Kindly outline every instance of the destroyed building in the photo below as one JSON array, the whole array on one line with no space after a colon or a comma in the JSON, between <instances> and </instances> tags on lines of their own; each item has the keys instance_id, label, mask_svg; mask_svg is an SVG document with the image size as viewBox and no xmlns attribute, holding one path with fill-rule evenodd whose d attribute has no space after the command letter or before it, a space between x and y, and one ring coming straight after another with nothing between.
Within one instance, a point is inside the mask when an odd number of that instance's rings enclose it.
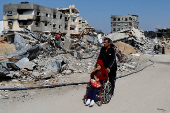
<instances>
[{"instance_id":1,"label":"destroyed building","mask_svg":"<svg viewBox=\"0 0 170 113\"><path fill-rule=\"evenodd\" d=\"M169 36L170 33L170 28L168 28L160 29L156 28L156 36L159 38L167 38L168 37L169 39L170 35Z\"/></svg>"},{"instance_id":2,"label":"destroyed building","mask_svg":"<svg viewBox=\"0 0 170 113\"><path fill-rule=\"evenodd\" d=\"M154 31L144 31L144 33L145 37L154 38L156 37L156 32Z\"/></svg>"},{"instance_id":3,"label":"destroyed building","mask_svg":"<svg viewBox=\"0 0 170 113\"><path fill-rule=\"evenodd\" d=\"M76 7L75 9L75 5L70 5L69 8L57 8L58 10L59 11L63 13L64 14L66 14L65 20L67 20L66 22L67 24L66 29L68 30L67 35L69 37L71 36L75 36L80 35L78 34L82 31L86 28L91 28L93 27L89 24L88 23L88 22L81 17L80 17L78 13L79 13L79 11Z\"/></svg>"},{"instance_id":4,"label":"destroyed building","mask_svg":"<svg viewBox=\"0 0 170 113\"><path fill-rule=\"evenodd\" d=\"M8 33L5 34L9 34L5 37L14 37L14 31L21 31L26 27L32 31L37 32L55 33L60 31L64 37L64 35L65 35L69 37L72 35L76 35L77 36L86 28L92 28L92 27L86 20L79 16L79 11L74 5L70 5L69 8L58 8L56 9L43 6L26 2L21 2L21 4L8 4L3 6L3 19L4 29L2 29Z\"/></svg>"},{"instance_id":5,"label":"destroyed building","mask_svg":"<svg viewBox=\"0 0 170 113\"><path fill-rule=\"evenodd\" d=\"M139 19L138 15L111 15L111 33L112 33L125 29L132 29L133 26L135 28L138 29L138 23L139 25L138 19Z\"/></svg>"},{"instance_id":6,"label":"destroyed building","mask_svg":"<svg viewBox=\"0 0 170 113\"><path fill-rule=\"evenodd\" d=\"M67 84L73 81L68 80L65 75L69 75L73 73L77 73L80 75L82 75L78 73L84 73L90 74L93 70L95 64L99 55L103 40L102 34L97 34L94 28L88 24L86 20L85 20L76 13L80 12L73 5L68 8L55 9L28 3L29 2L23 2L20 4L14 4L4 5L4 28L8 31L7 35L10 35L10 31L12 31L14 35L14 44L8 44L4 37L0 47L0 51L2 50L3 53L2 56L0 54L0 77L9 77L12 79L9 83L8 81L2 84L10 84L10 86L3 85L3 87L26 87L28 84L34 86L40 86L62 84ZM124 29L119 31L115 33L110 34L105 37L109 37L115 44L117 55L118 70L117 74L120 76L133 71L138 64L137 62L140 55L137 50L129 45L130 44L122 43L127 41L131 43L135 42L135 44L140 50L145 43L144 32L133 27L130 29ZM51 33L54 32L59 32L59 29L62 34L67 32L67 36L61 42L60 47L56 47L54 41L54 35L42 33L47 31ZM12 45L9 49L16 49L13 51L7 51L7 46ZM129 54L137 54L133 60L133 55ZM115 43L117 41L124 41L122 42ZM55 27L53 23L57 24Z\"/></svg>"},{"instance_id":7,"label":"destroyed building","mask_svg":"<svg viewBox=\"0 0 170 113\"><path fill-rule=\"evenodd\" d=\"M3 6L3 15L4 31L22 31L24 27L26 27L31 30L37 32L59 32L59 31L64 34L68 33L67 32L67 30L65 28L65 14L64 14L60 12L56 9L38 5L26 2L21 2L21 4L8 4Z\"/></svg>"}]
</instances>

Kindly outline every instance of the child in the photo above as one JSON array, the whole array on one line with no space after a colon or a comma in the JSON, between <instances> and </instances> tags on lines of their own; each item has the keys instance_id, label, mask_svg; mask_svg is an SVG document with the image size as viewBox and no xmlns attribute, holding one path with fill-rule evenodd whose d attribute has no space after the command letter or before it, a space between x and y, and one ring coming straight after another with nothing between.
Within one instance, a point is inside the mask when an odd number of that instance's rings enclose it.
<instances>
[{"instance_id":1,"label":"child","mask_svg":"<svg viewBox=\"0 0 170 113\"><path fill-rule=\"evenodd\" d=\"M100 82L104 81L102 80L106 80L108 79L108 75L107 71L104 66L103 63L103 61L99 59L97 62L93 72L91 74L91 79L92 77L91 82L92 83L89 89L88 95L88 99L86 103L86 106L90 104L90 106L93 106L94 104L94 100L96 96L96 94L98 90L101 86L101 83ZM91 98L91 103L90 101Z\"/></svg>"}]
</instances>

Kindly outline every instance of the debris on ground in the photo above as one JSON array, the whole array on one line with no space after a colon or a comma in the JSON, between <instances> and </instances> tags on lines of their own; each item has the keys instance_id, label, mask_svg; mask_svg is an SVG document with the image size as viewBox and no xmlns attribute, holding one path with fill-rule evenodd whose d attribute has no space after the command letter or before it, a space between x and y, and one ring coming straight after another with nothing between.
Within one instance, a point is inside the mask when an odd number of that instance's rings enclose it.
<instances>
[{"instance_id":1,"label":"debris on ground","mask_svg":"<svg viewBox=\"0 0 170 113\"><path fill-rule=\"evenodd\" d=\"M105 36L103 36L100 34L95 33L93 29L87 29L80 37L74 38L67 37L63 37L64 40L61 41L61 45L59 47L55 47L54 36L43 33L38 34L32 31L27 28L23 28L23 32L15 32L14 38L14 42L10 44L4 39L3 42L5 43L0 43L0 47L4 47L0 54L0 78L9 77L12 79L9 81L1 81L0 86L6 88L10 87L12 88L17 87L22 88L30 86L39 86L69 83L69 80L65 77L73 73L91 73L95 65L102 45L102 41ZM154 41L144 37L143 32L140 30L134 28L130 30L129 29L120 31L106 36L107 37L111 38L113 42L116 47L118 69L117 76L122 76L122 75L136 71L136 68L140 65L139 60L141 55L146 53L153 54L153 47L155 43ZM9 50L5 51L5 47L8 49L9 46L14 49L10 51ZM168 42L165 47L165 49L169 49ZM7 46L4 45L7 44Z\"/></svg>"}]
</instances>

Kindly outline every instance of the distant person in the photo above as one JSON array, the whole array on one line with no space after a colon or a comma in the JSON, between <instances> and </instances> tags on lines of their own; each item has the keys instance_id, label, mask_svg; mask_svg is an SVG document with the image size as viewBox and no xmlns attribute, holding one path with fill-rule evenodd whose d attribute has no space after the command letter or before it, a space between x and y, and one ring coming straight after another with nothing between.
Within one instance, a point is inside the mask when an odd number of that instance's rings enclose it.
<instances>
[{"instance_id":1,"label":"distant person","mask_svg":"<svg viewBox=\"0 0 170 113\"><path fill-rule=\"evenodd\" d=\"M56 34L55 39L55 43L56 47L60 47L61 37L61 32L59 31L60 32Z\"/></svg>"},{"instance_id":2,"label":"distant person","mask_svg":"<svg viewBox=\"0 0 170 113\"><path fill-rule=\"evenodd\" d=\"M111 40L109 38L105 38L104 41L104 47L101 48L100 53L98 59L101 59L103 62L104 66L107 70L109 78L109 81L111 82L112 88L111 93L113 96L114 92L116 77L117 66L116 59L116 52L115 48L113 44L111 44Z\"/></svg>"},{"instance_id":3,"label":"distant person","mask_svg":"<svg viewBox=\"0 0 170 113\"><path fill-rule=\"evenodd\" d=\"M156 41L156 45L154 46L154 50L157 55L159 52L160 46Z\"/></svg>"},{"instance_id":4,"label":"distant person","mask_svg":"<svg viewBox=\"0 0 170 113\"><path fill-rule=\"evenodd\" d=\"M162 45L162 54L165 54L165 48L163 44Z\"/></svg>"}]
</instances>

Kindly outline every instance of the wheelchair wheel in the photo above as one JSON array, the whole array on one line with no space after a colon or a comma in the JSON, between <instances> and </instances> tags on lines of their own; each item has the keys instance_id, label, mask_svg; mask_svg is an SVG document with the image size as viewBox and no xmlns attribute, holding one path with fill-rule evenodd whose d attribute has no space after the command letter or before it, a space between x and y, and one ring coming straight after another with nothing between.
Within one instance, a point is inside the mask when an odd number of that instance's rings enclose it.
<instances>
[{"instance_id":1,"label":"wheelchair wheel","mask_svg":"<svg viewBox=\"0 0 170 113\"><path fill-rule=\"evenodd\" d=\"M112 87L110 82L106 82L105 85L104 89L103 90L103 95L104 93L103 98L103 103L107 104L108 103L110 102L112 95L111 96L111 91Z\"/></svg>"},{"instance_id":2,"label":"wheelchair wheel","mask_svg":"<svg viewBox=\"0 0 170 113\"><path fill-rule=\"evenodd\" d=\"M96 104L99 106L103 105L102 104L102 99L101 101L97 101Z\"/></svg>"},{"instance_id":3,"label":"wheelchair wheel","mask_svg":"<svg viewBox=\"0 0 170 113\"><path fill-rule=\"evenodd\" d=\"M86 104L87 100L87 98L84 98L84 104Z\"/></svg>"}]
</instances>

